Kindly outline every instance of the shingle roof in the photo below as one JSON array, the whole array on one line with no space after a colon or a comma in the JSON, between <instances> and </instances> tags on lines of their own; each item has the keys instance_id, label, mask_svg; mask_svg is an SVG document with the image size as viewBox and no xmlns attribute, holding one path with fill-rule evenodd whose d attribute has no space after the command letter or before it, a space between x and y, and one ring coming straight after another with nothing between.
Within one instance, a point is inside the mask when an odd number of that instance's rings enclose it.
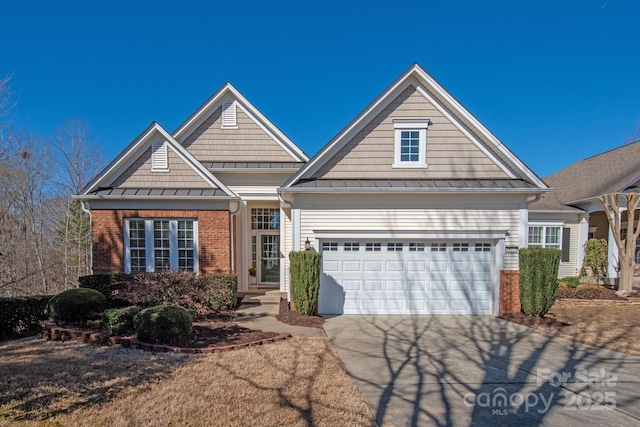
<instances>
[{"instance_id":1,"label":"shingle roof","mask_svg":"<svg viewBox=\"0 0 640 427\"><path fill-rule=\"evenodd\" d=\"M567 167L545 179L548 184L556 189L555 193L559 201L566 204L595 197L612 192L625 192L633 189L637 191L640 187L640 140L582 160Z\"/></svg>"},{"instance_id":2,"label":"shingle roof","mask_svg":"<svg viewBox=\"0 0 640 427\"><path fill-rule=\"evenodd\" d=\"M335 189L339 188L358 189L390 188L399 189L423 189L427 190L431 189L452 190L468 189L477 190L506 189L538 189L536 185L520 179L318 179L316 180L302 180L290 188L313 189Z\"/></svg>"},{"instance_id":3,"label":"shingle roof","mask_svg":"<svg viewBox=\"0 0 640 427\"><path fill-rule=\"evenodd\" d=\"M208 188L200 189L186 189L182 188L166 189L134 188L100 188L87 194L91 196L110 197L120 197L124 196L129 197L147 197L151 198L156 197L168 198L173 197L228 197L228 195L223 191L219 189Z\"/></svg>"},{"instance_id":4,"label":"shingle roof","mask_svg":"<svg viewBox=\"0 0 640 427\"><path fill-rule=\"evenodd\" d=\"M571 206L569 206L560 202L555 192L551 192L542 194L539 199L534 202L528 203L529 210L536 211L556 211L577 212L582 212L582 210Z\"/></svg>"}]
</instances>

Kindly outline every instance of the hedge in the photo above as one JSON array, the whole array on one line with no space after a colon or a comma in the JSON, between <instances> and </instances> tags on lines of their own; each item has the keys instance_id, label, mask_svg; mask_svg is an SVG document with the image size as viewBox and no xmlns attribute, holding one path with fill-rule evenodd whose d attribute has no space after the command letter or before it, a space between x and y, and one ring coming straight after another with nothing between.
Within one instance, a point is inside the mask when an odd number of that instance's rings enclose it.
<instances>
[{"instance_id":1,"label":"hedge","mask_svg":"<svg viewBox=\"0 0 640 427\"><path fill-rule=\"evenodd\" d=\"M105 296L96 290L83 288L76 288L64 291L52 297L48 304L50 315L57 321L67 322L70 321L83 321L97 317L103 312L107 304L107 300Z\"/></svg>"},{"instance_id":2,"label":"hedge","mask_svg":"<svg viewBox=\"0 0 640 427\"><path fill-rule=\"evenodd\" d=\"M190 313L181 307L173 306L158 306L144 309L136 315L133 319L136 335L139 340L144 342L177 345L185 344L191 337L192 331L192 323L193 319Z\"/></svg>"},{"instance_id":3,"label":"hedge","mask_svg":"<svg viewBox=\"0 0 640 427\"><path fill-rule=\"evenodd\" d=\"M206 275L201 278L206 283L206 287L208 295L208 302L214 310L228 310L234 308L236 304L237 298L238 281L236 275L231 275L220 274L216 275Z\"/></svg>"},{"instance_id":4,"label":"hedge","mask_svg":"<svg viewBox=\"0 0 640 427\"><path fill-rule=\"evenodd\" d=\"M289 256L290 262L291 286L291 296L298 314L305 316L311 315L316 313L317 309L320 281L320 268L322 255L316 252L304 251L298 252L290 252Z\"/></svg>"},{"instance_id":5,"label":"hedge","mask_svg":"<svg viewBox=\"0 0 640 427\"><path fill-rule=\"evenodd\" d=\"M42 328L42 322L48 318L47 304L53 295L38 295L36 296L27 296L0 298L0 340L4 340L23 336L29 332L36 331Z\"/></svg>"},{"instance_id":6,"label":"hedge","mask_svg":"<svg viewBox=\"0 0 640 427\"><path fill-rule=\"evenodd\" d=\"M107 299L107 303L108 307L121 307L129 305L127 302L117 297L118 291L122 290L126 286L128 274L120 273L113 274L101 274L82 276L78 278L78 283L80 288L94 289L103 294Z\"/></svg>"},{"instance_id":7,"label":"hedge","mask_svg":"<svg viewBox=\"0 0 640 427\"><path fill-rule=\"evenodd\" d=\"M523 313L534 316L543 317L550 309L553 305L558 294L558 270L562 251L553 249L541 248L524 248L519 251L519 269L520 300Z\"/></svg>"}]
</instances>

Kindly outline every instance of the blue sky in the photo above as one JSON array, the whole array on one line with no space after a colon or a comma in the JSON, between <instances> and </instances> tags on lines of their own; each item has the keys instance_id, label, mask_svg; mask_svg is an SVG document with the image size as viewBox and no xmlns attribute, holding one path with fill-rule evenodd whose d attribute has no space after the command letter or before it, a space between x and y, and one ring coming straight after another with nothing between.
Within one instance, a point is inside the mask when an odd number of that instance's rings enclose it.
<instances>
[{"instance_id":1,"label":"blue sky","mask_svg":"<svg viewBox=\"0 0 640 427\"><path fill-rule=\"evenodd\" d=\"M108 161L114 157L154 119L171 132L223 83L229 81L310 156L316 152L413 62L418 62L541 177L548 175L578 160L640 138L640 0L514 1L336 1L56 1L0 0L0 75L13 74L13 88L19 90L14 126L45 136L67 119L80 119L89 123Z\"/></svg>"}]
</instances>

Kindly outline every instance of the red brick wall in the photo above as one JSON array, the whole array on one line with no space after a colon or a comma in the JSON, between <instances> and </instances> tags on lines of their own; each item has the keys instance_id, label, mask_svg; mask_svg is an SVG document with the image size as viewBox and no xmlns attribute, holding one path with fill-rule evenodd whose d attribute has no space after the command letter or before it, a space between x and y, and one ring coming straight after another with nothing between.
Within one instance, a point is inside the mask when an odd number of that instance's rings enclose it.
<instances>
[{"instance_id":1,"label":"red brick wall","mask_svg":"<svg viewBox=\"0 0 640 427\"><path fill-rule=\"evenodd\" d=\"M499 315L521 312L521 306L519 296L519 272L516 270L500 270L500 286L499 309Z\"/></svg>"},{"instance_id":2,"label":"red brick wall","mask_svg":"<svg viewBox=\"0 0 640 427\"><path fill-rule=\"evenodd\" d=\"M230 244L229 211L210 211L154 210L92 210L91 215L92 222L93 268L95 274L117 272L124 272L124 243L123 239L124 225L124 220L128 218L150 218L197 219L198 223L198 249L199 269L200 273L230 273Z\"/></svg>"}]
</instances>

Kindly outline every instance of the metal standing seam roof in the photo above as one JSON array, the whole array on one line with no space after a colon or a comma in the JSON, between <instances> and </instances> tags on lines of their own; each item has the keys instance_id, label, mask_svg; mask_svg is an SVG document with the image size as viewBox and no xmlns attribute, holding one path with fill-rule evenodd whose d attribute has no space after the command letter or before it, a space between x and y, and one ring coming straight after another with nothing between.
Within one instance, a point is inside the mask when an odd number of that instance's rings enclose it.
<instances>
[{"instance_id":1,"label":"metal standing seam roof","mask_svg":"<svg viewBox=\"0 0 640 427\"><path fill-rule=\"evenodd\" d=\"M205 188L201 189L187 189L183 188L165 189L135 188L100 188L88 194L88 195L105 197L119 197L123 196L127 197L228 197L228 195L223 191L219 189Z\"/></svg>"},{"instance_id":2,"label":"metal standing seam roof","mask_svg":"<svg viewBox=\"0 0 640 427\"><path fill-rule=\"evenodd\" d=\"M434 189L472 189L476 190L489 189L540 189L536 185L526 181L518 179L318 179L314 180L302 180L290 188L311 189L309 188L322 189L330 189L345 188L354 189L377 188Z\"/></svg>"},{"instance_id":3,"label":"metal standing seam roof","mask_svg":"<svg viewBox=\"0 0 640 427\"><path fill-rule=\"evenodd\" d=\"M237 169L241 170L246 169L276 169L297 170L305 164L304 162L223 162L205 161L201 162L208 170L230 170Z\"/></svg>"}]
</instances>

